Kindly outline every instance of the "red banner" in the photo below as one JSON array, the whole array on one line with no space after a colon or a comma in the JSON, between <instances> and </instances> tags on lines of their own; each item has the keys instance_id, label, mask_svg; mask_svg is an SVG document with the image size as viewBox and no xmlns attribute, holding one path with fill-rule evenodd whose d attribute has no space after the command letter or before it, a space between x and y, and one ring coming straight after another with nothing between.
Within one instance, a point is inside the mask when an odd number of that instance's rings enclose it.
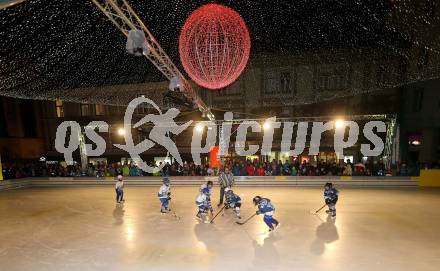
<instances>
[{"instance_id":1,"label":"red banner","mask_svg":"<svg viewBox=\"0 0 440 271\"><path fill-rule=\"evenodd\" d=\"M215 146L211 148L210 153L210 162L211 168L219 168L220 166L220 160L218 156L219 148L218 146Z\"/></svg>"}]
</instances>

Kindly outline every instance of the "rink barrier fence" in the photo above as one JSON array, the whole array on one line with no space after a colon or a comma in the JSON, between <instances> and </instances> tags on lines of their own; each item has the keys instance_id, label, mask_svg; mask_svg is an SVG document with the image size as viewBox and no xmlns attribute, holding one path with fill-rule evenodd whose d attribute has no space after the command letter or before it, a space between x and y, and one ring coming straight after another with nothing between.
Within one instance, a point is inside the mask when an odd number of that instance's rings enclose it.
<instances>
[{"instance_id":1,"label":"rink barrier fence","mask_svg":"<svg viewBox=\"0 0 440 271\"><path fill-rule=\"evenodd\" d=\"M417 179L409 177L367 177L355 176L351 177L345 176L314 176L303 177L299 176L268 176L261 177L253 176L251 177L245 176L235 177L235 186L252 187L321 187L327 182L331 182L340 187L368 187L411 188L418 187L418 183ZM90 186L114 186L114 178L69 177L51 177L49 178L29 178L17 180L12 180L0 182L0 190L7 189L35 187L73 187L77 186L81 187ZM219 177L185 176L179 177L171 177L172 186L198 186L211 179L216 184ZM162 177L125 177L125 186L160 186L162 183Z\"/></svg>"},{"instance_id":2,"label":"rink barrier fence","mask_svg":"<svg viewBox=\"0 0 440 271\"><path fill-rule=\"evenodd\" d=\"M27 179L12 180L8 180L0 181L0 190L6 190L15 189L26 188L31 187L32 180L27 178Z\"/></svg>"},{"instance_id":3,"label":"rink barrier fence","mask_svg":"<svg viewBox=\"0 0 440 271\"><path fill-rule=\"evenodd\" d=\"M420 186L427 187L440 187L440 169L430 169L428 170L421 170L420 173L420 178L419 182Z\"/></svg>"}]
</instances>

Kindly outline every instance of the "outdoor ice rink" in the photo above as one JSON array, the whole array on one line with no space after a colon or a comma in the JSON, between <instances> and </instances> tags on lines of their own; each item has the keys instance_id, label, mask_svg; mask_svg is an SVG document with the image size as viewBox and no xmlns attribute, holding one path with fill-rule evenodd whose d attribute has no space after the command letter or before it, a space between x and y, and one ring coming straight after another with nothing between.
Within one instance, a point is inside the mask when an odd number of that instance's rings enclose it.
<instances>
[{"instance_id":1,"label":"outdoor ice rink","mask_svg":"<svg viewBox=\"0 0 440 271\"><path fill-rule=\"evenodd\" d=\"M232 212L217 218L214 224L200 224L195 220L196 208L194 202L199 187L172 187L172 200L171 207L182 219L177 221L172 215L160 215L156 187L127 187L125 191L126 203L119 207L115 204L113 187L88 187L83 188L56 188L12 190L0 192L0 270L8 271L19 270L58 270L244 270L439 270L440 260L440 190L397 189L340 189L337 220L328 219L323 211L319 216L311 215L309 211L319 208L323 201L321 188L234 188L244 200L242 211L244 219L253 213L252 196L259 195L271 198L276 208L275 216L282 224L276 232L268 234L261 216L242 226L235 224ZM218 202L218 187L214 187L213 204Z\"/></svg>"}]
</instances>

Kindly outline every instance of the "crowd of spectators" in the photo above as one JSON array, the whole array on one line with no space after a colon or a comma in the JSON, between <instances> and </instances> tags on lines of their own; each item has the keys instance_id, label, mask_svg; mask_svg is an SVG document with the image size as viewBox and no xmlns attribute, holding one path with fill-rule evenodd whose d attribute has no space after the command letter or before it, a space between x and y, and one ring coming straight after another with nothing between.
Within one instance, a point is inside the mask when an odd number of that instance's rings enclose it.
<instances>
[{"instance_id":1,"label":"crowd of spectators","mask_svg":"<svg viewBox=\"0 0 440 271\"><path fill-rule=\"evenodd\" d=\"M252 160L238 159L226 160L223 165L230 169L234 176L326 176L330 175L337 176L413 176L418 175L421 168L440 168L440 162L422 165L418 164L409 166L404 162L394 167L390 170L386 170L384 164L380 161L353 164L350 160L341 163L323 161L311 162L304 160L300 162L298 159L291 161L278 161L264 162L257 159ZM102 163L90 164L84 171L79 164L68 166L63 166L62 164L30 163L21 164L17 163L3 163L3 175L4 179L12 179L28 177L78 177L82 176L105 177L113 177L118 175L129 176L147 176L151 174L145 172L133 164L129 164L113 163L109 164L101 162ZM218 168L211 168L209 164L196 165L192 162L185 162L183 166L176 163L166 163L163 167L161 171L156 173L157 176L163 175L172 176L207 176L218 175Z\"/></svg>"},{"instance_id":2,"label":"crowd of spectators","mask_svg":"<svg viewBox=\"0 0 440 271\"><path fill-rule=\"evenodd\" d=\"M328 162L324 161L310 162L306 160L301 161L297 159L292 161L286 160L284 162L280 160L273 160L270 162L262 162L257 159L244 161L236 160L227 162L227 166L232 169L232 173L236 176L326 176L331 175L335 176L370 175L382 176L385 175L385 165L381 162L369 165L365 165L361 163L353 164L349 159L345 162L336 163L335 161Z\"/></svg>"}]
</instances>

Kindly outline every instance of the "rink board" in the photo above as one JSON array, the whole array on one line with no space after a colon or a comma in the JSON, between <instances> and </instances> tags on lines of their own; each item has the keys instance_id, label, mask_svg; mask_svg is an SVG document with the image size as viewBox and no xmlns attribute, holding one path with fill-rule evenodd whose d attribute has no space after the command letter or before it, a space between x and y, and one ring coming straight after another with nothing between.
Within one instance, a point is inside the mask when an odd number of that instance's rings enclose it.
<instances>
[{"instance_id":1,"label":"rink board","mask_svg":"<svg viewBox=\"0 0 440 271\"><path fill-rule=\"evenodd\" d=\"M235 177L235 185L246 187L289 187L293 186L304 187L321 187L327 182L331 182L340 187L398 187L396 188L406 187L411 188L418 187L418 182L414 178L408 177L359 177L355 176L351 177L336 176L316 177L294 177L290 176L250 177L244 176L242 177ZM81 187L90 186L114 186L114 178L60 177L55 178L30 178L13 181L5 181L5 184L0 183L0 189L6 189L32 187L62 187L77 186ZM172 186L198 186L210 180L217 184L218 177L184 176L180 177L171 177ZM160 186L162 182L161 177L125 177L125 186Z\"/></svg>"},{"instance_id":2,"label":"rink board","mask_svg":"<svg viewBox=\"0 0 440 271\"><path fill-rule=\"evenodd\" d=\"M421 170L420 173L420 186L429 187L440 187L440 170L438 169L431 169L427 170Z\"/></svg>"},{"instance_id":3,"label":"rink board","mask_svg":"<svg viewBox=\"0 0 440 271\"><path fill-rule=\"evenodd\" d=\"M0 190L6 190L13 189L26 188L31 187L31 183L32 183L31 179L21 179L19 180L8 180L0 181Z\"/></svg>"}]
</instances>

